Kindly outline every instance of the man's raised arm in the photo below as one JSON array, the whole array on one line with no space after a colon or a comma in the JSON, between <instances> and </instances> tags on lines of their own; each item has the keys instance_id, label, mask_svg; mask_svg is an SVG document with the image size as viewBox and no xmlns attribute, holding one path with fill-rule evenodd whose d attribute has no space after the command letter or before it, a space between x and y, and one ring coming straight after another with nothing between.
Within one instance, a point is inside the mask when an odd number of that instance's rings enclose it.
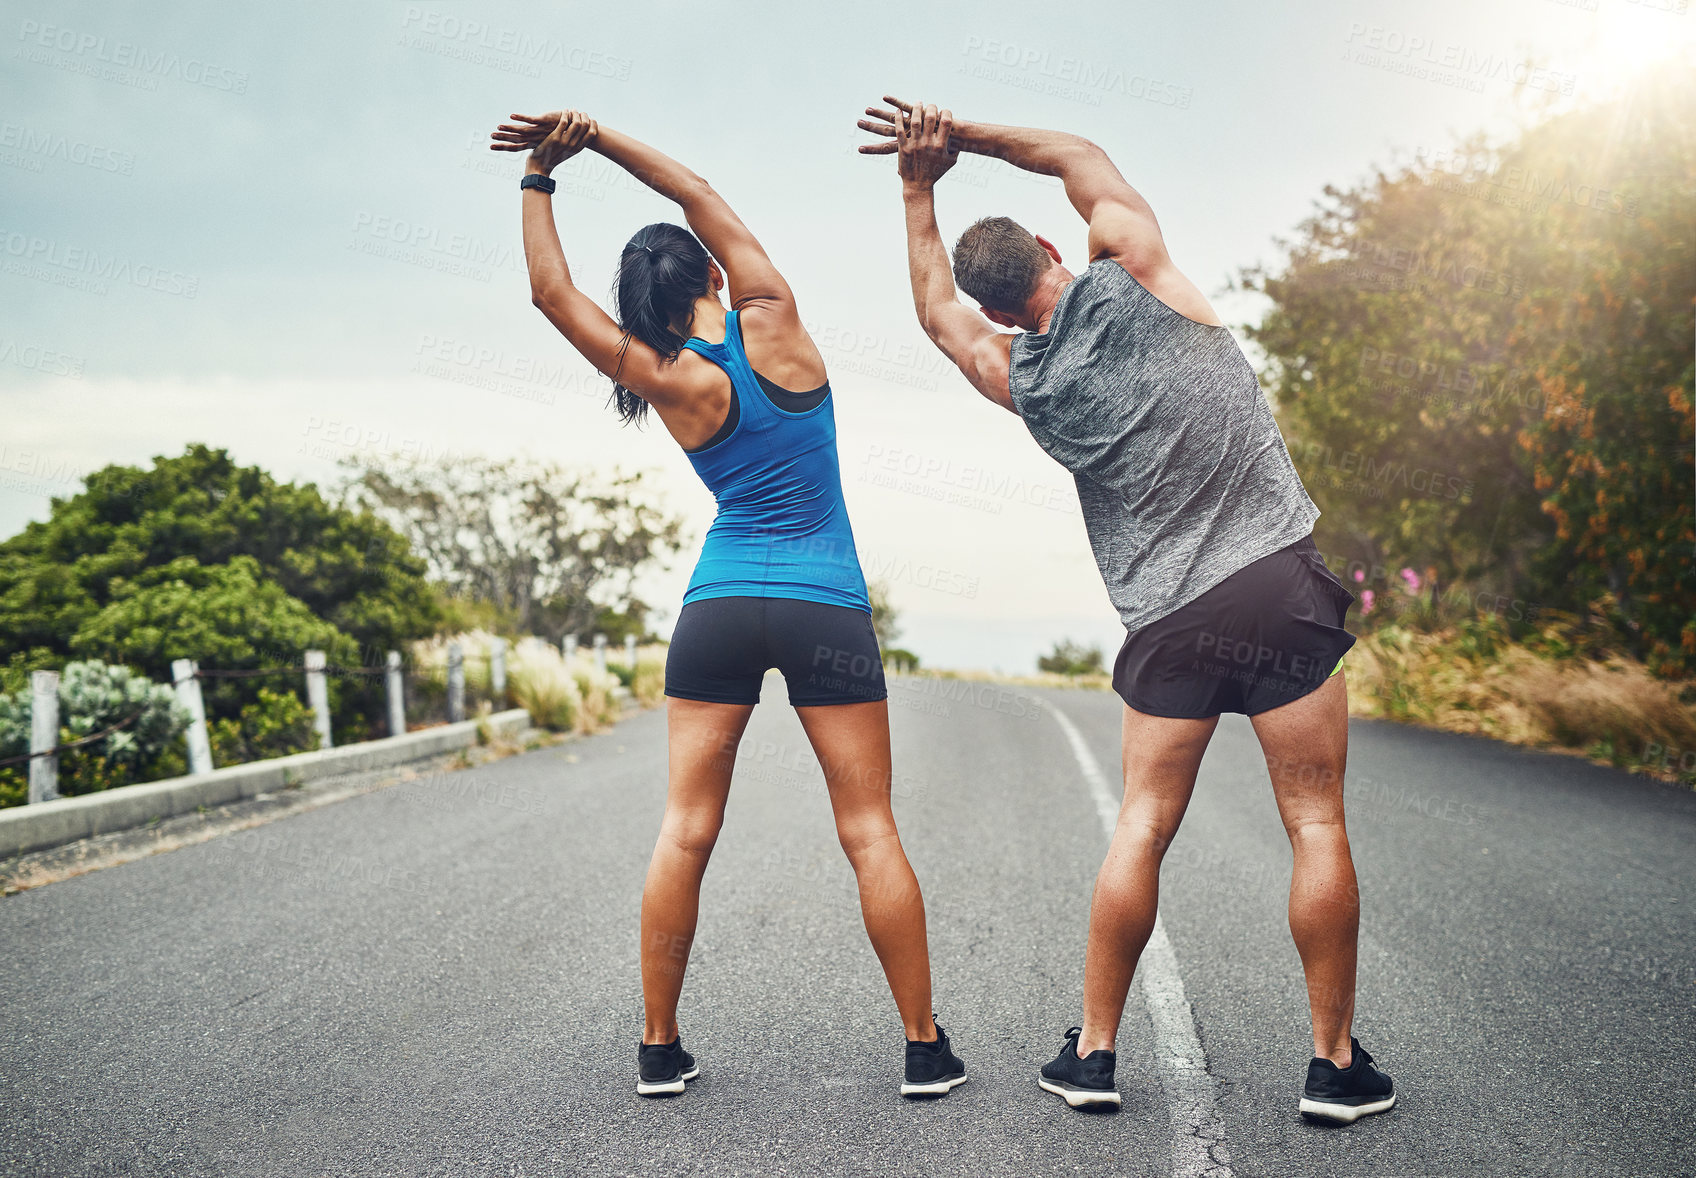
<instances>
[{"instance_id":1,"label":"man's raised arm","mask_svg":"<svg viewBox=\"0 0 1696 1178\"><path fill-rule=\"evenodd\" d=\"M951 114L931 106L917 110L909 125L902 125L897 136L909 259L909 271L916 312L928 336L986 398L1016 413L1007 384L1011 337L995 331L979 314L958 300L948 258L935 218L934 184L957 160L948 147Z\"/></svg>"},{"instance_id":2,"label":"man's raised arm","mask_svg":"<svg viewBox=\"0 0 1696 1178\"><path fill-rule=\"evenodd\" d=\"M1089 223L1089 260L1114 257L1134 272L1149 273L1168 263L1166 248L1151 206L1125 179L1104 151L1088 139L1067 132L955 120L952 124L950 149L992 156L1024 170L1059 177L1074 208ZM861 120L861 128L898 141L893 145L874 145L869 153L889 153L897 150L903 127L914 119L915 105L887 95L883 100L896 109L866 108L873 121Z\"/></svg>"}]
</instances>

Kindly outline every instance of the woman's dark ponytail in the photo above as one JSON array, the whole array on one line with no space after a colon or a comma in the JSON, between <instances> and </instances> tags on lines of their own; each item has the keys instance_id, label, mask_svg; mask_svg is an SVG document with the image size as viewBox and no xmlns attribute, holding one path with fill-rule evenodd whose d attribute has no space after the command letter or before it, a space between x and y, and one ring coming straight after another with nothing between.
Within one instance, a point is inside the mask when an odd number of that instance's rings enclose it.
<instances>
[{"instance_id":1,"label":"woman's dark ponytail","mask_svg":"<svg viewBox=\"0 0 1696 1178\"><path fill-rule=\"evenodd\" d=\"M666 361L675 360L684 345L693 316L693 303L709 290L709 254L689 230L669 223L655 223L640 229L625 246L620 262L615 291L618 322L626 336L619 358L621 364L631 336L650 346ZM643 421L649 405L619 381L615 373L613 395L618 415L625 424ZM679 321L685 326L682 333L673 325Z\"/></svg>"}]
</instances>

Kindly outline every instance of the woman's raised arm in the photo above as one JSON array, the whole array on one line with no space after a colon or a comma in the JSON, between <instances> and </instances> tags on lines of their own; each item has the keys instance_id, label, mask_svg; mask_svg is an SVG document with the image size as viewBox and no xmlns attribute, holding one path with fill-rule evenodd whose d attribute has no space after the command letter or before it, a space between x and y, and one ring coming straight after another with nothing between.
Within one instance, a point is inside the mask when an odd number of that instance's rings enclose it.
<instances>
[{"instance_id":1,"label":"woman's raised arm","mask_svg":"<svg viewBox=\"0 0 1696 1178\"><path fill-rule=\"evenodd\" d=\"M549 188L531 187L523 190L523 241L534 304L595 368L657 406L678 394L676 370L645 343L628 335L596 302L575 286L556 228ZM526 175L549 177L554 168L596 141L598 129L594 121L576 111L566 111L534 118L513 114L520 125L504 124L493 134L492 150L531 151L525 170Z\"/></svg>"},{"instance_id":2,"label":"woman's raised arm","mask_svg":"<svg viewBox=\"0 0 1696 1178\"><path fill-rule=\"evenodd\" d=\"M742 309L755 302L769 301L794 307L793 293L756 238L725 201L704 178L662 152L623 133L602 127L587 147L618 164L651 189L679 204L690 227L726 272L732 309Z\"/></svg>"},{"instance_id":3,"label":"woman's raised arm","mask_svg":"<svg viewBox=\"0 0 1696 1178\"><path fill-rule=\"evenodd\" d=\"M726 272L732 308L738 309L763 300L794 307L792 292L757 240L721 196L697 173L659 150L628 135L603 126L575 112L554 112L536 117L513 115L518 124L503 124L494 136L497 150L525 150L535 148L577 118L589 127L585 137L560 159L583 149L595 151L622 167L647 186L680 206L690 227Z\"/></svg>"}]
</instances>

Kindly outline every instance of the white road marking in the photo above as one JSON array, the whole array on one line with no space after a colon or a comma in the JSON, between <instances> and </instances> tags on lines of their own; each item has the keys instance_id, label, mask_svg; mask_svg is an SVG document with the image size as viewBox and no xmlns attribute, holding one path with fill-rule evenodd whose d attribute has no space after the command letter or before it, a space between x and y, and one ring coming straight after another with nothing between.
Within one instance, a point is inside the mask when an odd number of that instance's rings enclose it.
<instances>
[{"instance_id":1,"label":"white road marking","mask_svg":"<svg viewBox=\"0 0 1696 1178\"><path fill-rule=\"evenodd\" d=\"M1232 1178L1233 1173L1216 1113L1215 1092L1176 959L1159 915L1137 970L1153 1030L1155 1051L1161 1065L1172 1123L1172 1173L1175 1178ZM1123 790L1112 788L1076 725L1061 709L1043 700L1068 739L1082 775L1092 795L1103 830L1111 840L1117 820Z\"/></svg>"}]
</instances>

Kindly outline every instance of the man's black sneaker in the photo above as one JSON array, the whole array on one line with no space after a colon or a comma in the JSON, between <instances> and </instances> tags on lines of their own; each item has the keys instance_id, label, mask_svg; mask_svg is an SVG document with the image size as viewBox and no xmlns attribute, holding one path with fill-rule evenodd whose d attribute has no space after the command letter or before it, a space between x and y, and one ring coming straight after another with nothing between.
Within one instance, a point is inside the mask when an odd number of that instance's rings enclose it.
<instances>
[{"instance_id":1,"label":"man's black sneaker","mask_svg":"<svg viewBox=\"0 0 1696 1178\"><path fill-rule=\"evenodd\" d=\"M1386 1111L1394 1105L1396 1098L1392 1079L1374 1067L1372 1057L1351 1037L1352 1060L1349 1068L1341 1069L1328 1059L1316 1057L1311 1060L1299 1109L1304 1116L1340 1123L1351 1123L1363 1116Z\"/></svg>"},{"instance_id":2,"label":"man's black sneaker","mask_svg":"<svg viewBox=\"0 0 1696 1178\"><path fill-rule=\"evenodd\" d=\"M933 1042L906 1040L905 1077L900 1090L904 1097L940 1096L967 1081L965 1064L952 1050L946 1033L940 1024L934 1024L937 1037Z\"/></svg>"},{"instance_id":3,"label":"man's black sneaker","mask_svg":"<svg viewBox=\"0 0 1696 1178\"><path fill-rule=\"evenodd\" d=\"M640 1095L653 1097L679 1094L685 1091L686 1082L693 1080L699 1075L699 1069L692 1055L682 1049L680 1037L669 1044L655 1045L639 1044L637 1090Z\"/></svg>"},{"instance_id":4,"label":"man's black sneaker","mask_svg":"<svg viewBox=\"0 0 1696 1178\"><path fill-rule=\"evenodd\" d=\"M1116 1052L1109 1050L1097 1050L1080 1059L1077 1050L1077 1042L1081 1032L1081 1027L1071 1027L1066 1034L1066 1042L1056 1059L1041 1068L1039 1084L1044 1090L1060 1096L1072 1107L1105 1106L1120 1106L1121 1098L1115 1084Z\"/></svg>"}]
</instances>

